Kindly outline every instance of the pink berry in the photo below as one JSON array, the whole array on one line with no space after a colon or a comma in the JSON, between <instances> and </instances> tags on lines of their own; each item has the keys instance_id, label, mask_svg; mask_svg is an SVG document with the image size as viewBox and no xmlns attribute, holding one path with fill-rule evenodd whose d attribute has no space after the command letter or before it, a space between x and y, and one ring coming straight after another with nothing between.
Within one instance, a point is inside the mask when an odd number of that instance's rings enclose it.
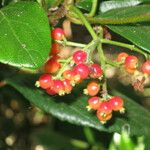
<instances>
[{"instance_id":1,"label":"pink berry","mask_svg":"<svg viewBox=\"0 0 150 150\"><path fill-rule=\"evenodd\" d=\"M106 102L102 102L97 110L97 113L96 114L98 118L102 123L106 123L106 121L110 120L112 117L112 110L111 106L107 100Z\"/></svg>"},{"instance_id":2,"label":"pink berry","mask_svg":"<svg viewBox=\"0 0 150 150\"><path fill-rule=\"evenodd\" d=\"M88 105L87 108L90 109L97 110L100 106L102 102L100 101L100 97L94 96L95 97L91 97L88 101Z\"/></svg>"},{"instance_id":3,"label":"pink berry","mask_svg":"<svg viewBox=\"0 0 150 150\"><path fill-rule=\"evenodd\" d=\"M57 94L54 90L53 88L50 88L46 89L46 91L49 95L53 95Z\"/></svg>"},{"instance_id":4,"label":"pink berry","mask_svg":"<svg viewBox=\"0 0 150 150\"><path fill-rule=\"evenodd\" d=\"M73 55L73 59L76 64L82 63L86 61L87 57L87 53L81 50L76 51Z\"/></svg>"},{"instance_id":5,"label":"pink berry","mask_svg":"<svg viewBox=\"0 0 150 150\"><path fill-rule=\"evenodd\" d=\"M150 60L146 60L148 61L144 62L141 68L142 72L146 74L150 75Z\"/></svg>"},{"instance_id":6,"label":"pink berry","mask_svg":"<svg viewBox=\"0 0 150 150\"><path fill-rule=\"evenodd\" d=\"M41 88L46 89L54 85L53 84L52 76L48 74L44 74L40 76L39 81L36 82L37 86L40 86ZM39 84L40 85L38 85L38 84Z\"/></svg>"},{"instance_id":7,"label":"pink berry","mask_svg":"<svg viewBox=\"0 0 150 150\"><path fill-rule=\"evenodd\" d=\"M56 93L60 95L64 95L64 89L65 91L64 86L64 85L62 81L60 80L53 80L54 84L52 88Z\"/></svg>"},{"instance_id":8,"label":"pink berry","mask_svg":"<svg viewBox=\"0 0 150 150\"><path fill-rule=\"evenodd\" d=\"M101 110L100 112L98 108L96 115L97 117L101 122L103 124L104 124L109 120L112 118L112 113L108 114L102 113Z\"/></svg>"},{"instance_id":9,"label":"pink berry","mask_svg":"<svg viewBox=\"0 0 150 150\"><path fill-rule=\"evenodd\" d=\"M109 102L107 101L104 102L103 101L98 109L100 113L101 112L102 115L111 114L112 112L112 108Z\"/></svg>"},{"instance_id":10,"label":"pink berry","mask_svg":"<svg viewBox=\"0 0 150 150\"><path fill-rule=\"evenodd\" d=\"M123 109L123 102L122 98L119 97L119 96L116 96L112 97L110 100L109 98L109 102L111 106L114 111L118 111L122 109Z\"/></svg>"},{"instance_id":11,"label":"pink berry","mask_svg":"<svg viewBox=\"0 0 150 150\"><path fill-rule=\"evenodd\" d=\"M125 62L125 67L129 69L136 69L138 64L138 58L136 56L130 55L126 57Z\"/></svg>"},{"instance_id":12,"label":"pink berry","mask_svg":"<svg viewBox=\"0 0 150 150\"><path fill-rule=\"evenodd\" d=\"M91 81L90 84L89 82L86 89L84 89L84 94L91 95L89 96L93 96L97 95L100 90L100 84L99 83L95 81Z\"/></svg>"},{"instance_id":13,"label":"pink berry","mask_svg":"<svg viewBox=\"0 0 150 150\"><path fill-rule=\"evenodd\" d=\"M74 67L74 72L79 75L80 75L81 79L86 79L88 77L89 73L89 69L87 65L85 64L79 64Z\"/></svg>"},{"instance_id":14,"label":"pink berry","mask_svg":"<svg viewBox=\"0 0 150 150\"><path fill-rule=\"evenodd\" d=\"M126 53L124 52L122 52L118 54L117 59L118 62L124 63L124 62L126 58L126 57L130 56Z\"/></svg>"},{"instance_id":15,"label":"pink berry","mask_svg":"<svg viewBox=\"0 0 150 150\"><path fill-rule=\"evenodd\" d=\"M96 64L93 64L91 65L89 71L90 69L90 77L93 78L98 78L102 76L103 72L100 65Z\"/></svg>"},{"instance_id":16,"label":"pink berry","mask_svg":"<svg viewBox=\"0 0 150 150\"><path fill-rule=\"evenodd\" d=\"M65 70L63 73L63 78L66 79L70 80L70 81L74 80L75 75L76 75L74 71L72 70Z\"/></svg>"},{"instance_id":17,"label":"pink berry","mask_svg":"<svg viewBox=\"0 0 150 150\"><path fill-rule=\"evenodd\" d=\"M56 29L53 29L51 34L52 38L52 39L57 40L63 40L64 34L65 36L63 29L59 28L54 28Z\"/></svg>"},{"instance_id":18,"label":"pink berry","mask_svg":"<svg viewBox=\"0 0 150 150\"><path fill-rule=\"evenodd\" d=\"M52 57L45 63L44 68L45 72L48 73L53 74L57 72L61 67L61 65L58 60L59 60L59 56L55 55Z\"/></svg>"},{"instance_id":19,"label":"pink berry","mask_svg":"<svg viewBox=\"0 0 150 150\"><path fill-rule=\"evenodd\" d=\"M69 94L72 90L73 88L69 80L67 79L63 79L65 80L62 80L64 87L64 89L65 93Z\"/></svg>"},{"instance_id":20,"label":"pink berry","mask_svg":"<svg viewBox=\"0 0 150 150\"><path fill-rule=\"evenodd\" d=\"M53 43L52 46L50 54L50 56L53 55L57 55L60 51L60 45L57 43Z\"/></svg>"}]
</instances>

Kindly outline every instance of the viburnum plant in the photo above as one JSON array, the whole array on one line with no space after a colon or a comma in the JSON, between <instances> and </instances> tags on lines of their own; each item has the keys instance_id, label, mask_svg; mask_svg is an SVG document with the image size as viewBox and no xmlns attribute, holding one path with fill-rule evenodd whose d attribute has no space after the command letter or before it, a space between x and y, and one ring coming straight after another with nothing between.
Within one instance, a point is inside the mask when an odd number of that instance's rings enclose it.
<instances>
[{"instance_id":1,"label":"viburnum plant","mask_svg":"<svg viewBox=\"0 0 150 150\"><path fill-rule=\"evenodd\" d=\"M130 125L131 131L136 123L137 127L133 132L134 136L143 134L147 137L149 136L146 130L140 132L138 129L144 126L142 112L147 117L145 125L148 128L150 124L149 115L147 111L140 107L134 102L128 98L130 94L120 94L117 89L112 89L114 87L107 77L107 72L112 66L116 73L127 76L130 80L130 84L137 93L143 94L148 93L150 84L150 27L149 23L150 19L150 5L143 0L135 3L127 3L124 1L101 1L95 0L91 1L85 0L64 0L46 1L42 0L37 2L24 2L14 3L0 9L0 52L0 63L12 66L10 76L6 77L2 75L2 85L9 84L15 88L34 104L43 110L52 114L62 120L66 120L72 123L92 127L100 130L112 132L121 131L121 127L126 123ZM89 32L84 35L91 37L84 43L79 43L83 28ZM105 46L114 46L111 51L112 59L110 59L105 51ZM70 47L68 56L62 57L62 53L66 53L62 49L66 49ZM77 32L73 32L70 23L79 25L72 28ZM80 33L78 39L74 37L76 33ZM73 102L68 104L68 99L72 99ZM37 73L31 75L31 70L33 70ZM136 116L139 110L142 116ZM18 76L12 76L16 73L19 69ZM80 25L81 27L80 31L76 31ZM114 76L116 83L118 78ZM138 124L138 118L142 119ZM67 28L65 25L65 20L67 23ZM70 36L66 30L69 30ZM108 126L104 124L108 122ZM122 48L121 52L118 51ZM118 36L117 38L113 36ZM134 114L136 114L134 119ZM129 116L129 121L127 121Z\"/></svg>"},{"instance_id":2,"label":"viburnum plant","mask_svg":"<svg viewBox=\"0 0 150 150\"><path fill-rule=\"evenodd\" d=\"M141 74L141 80L137 80L143 85L145 80L149 77L150 73L150 60L147 60L148 54L136 47L131 45L118 42L107 39L102 26L99 26L96 32L94 30L86 17L89 15L84 16L80 10L73 5L73 1L67 1L63 4L65 4L67 13L65 14L68 15L71 13L77 15L72 15L84 25L91 35L93 39L89 44L82 44L68 41L65 36L65 33L62 28L57 28L57 27L52 30L51 35L53 42L50 54L49 60L45 63L44 68L44 74L40 76L39 80L36 82L36 86L41 88L46 89L46 91L49 95L53 95L58 94L60 97L66 94L70 94L73 89L73 87L77 85L87 79L91 79L87 86L83 91L84 94L91 96L91 98L87 99L88 106L87 107L88 110L96 110L96 114L99 120L104 123L112 118L112 111L119 111L123 114L125 112L124 103L123 99L118 96L113 96L108 93L106 74L105 76L106 65L111 62L107 62L106 56L104 54L103 43L108 44L113 44L119 46L126 47L130 49L132 46L131 50L136 51L144 55L146 60L138 69L139 60L136 56L128 54L124 52L118 54L116 61L112 61L111 63L116 65L116 67L122 67L127 73L132 74ZM67 46L72 46L77 47L75 46L81 47L75 51L70 57L64 59L59 56L60 50L60 45ZM99 63L95 63L92 56L94 51L98 50L99 59ZM132 85L139 90L144 91L143 87L136 87L136 85ZM105 27L105 32L107 30Z\"/></svg>"},{"instance_id":3,"label":"viburnum plant","mask_svg":"<svg viewBox=\"0 0 150 150\"><path fill-rule=\"evenodd\" d=\"M107 83L105 75L105 64L108 62L105 62L106 59L103 52L101 41L100 41L103 35L103 31L101 28L101 35L102 36L98 37L90 25L79 10L75 8L81 17L81 18L85 19L85 26L89 29L90 33L94 35L93 39L90 43L86 45L81 49L75 51L72 56L71 56L66 59L62 59L59 57L60 47L61 43L67 45L68 42L65 36L63 29L59 28L53 28L51 35L53 42L49 60L45 63L44 68L45 73L41 75L39 79L36 83L36 86L46 90L49 95L53 95L58 94L60 97L66 94L70 94L76 84L77 85L87 79L93 79L87 85L87 86L83 91L83 93L92 97L87 100L88 105L86 109L90 110L92 109L97 111L96 115L101 122L104 123L112 118L112 111L119 111L124 114L124 103L121 97L117 96L111 96L107 91ZM134 73L137 67L138 61L137 57L133 56L130 56L126 53L122 53L118 55L116 63L119 62L119 65L124 62L125 69L130 73ZM91 56L94 49L98 49L99 56L100 60L100 64L94 63ZM72 46L80 45L80 43L76 43L72 42ZM148 74L145 72L142 72L144 77L144 73ZM131 72L128 70L134 70Z\"/></svg>"}]
</instances>

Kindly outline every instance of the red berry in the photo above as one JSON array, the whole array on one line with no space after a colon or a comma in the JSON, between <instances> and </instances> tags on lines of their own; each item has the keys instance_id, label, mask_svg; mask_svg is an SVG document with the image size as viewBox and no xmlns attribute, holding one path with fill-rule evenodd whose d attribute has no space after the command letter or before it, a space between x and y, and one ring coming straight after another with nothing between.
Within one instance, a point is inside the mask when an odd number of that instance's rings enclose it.
<instances>
[{"instance_id":1,"label":"red berry","mask_svg":"<svg viewBox=\"0 0 150 150\"><path fill-rule=\"evenodd\" d=\"M50 87L51 88L46 89L46 91L49 95L53 95L57 94L54 90L54 89Z\"/></svg>"},{"instance_id":2,"label":"red berry","mask_svg":"<svg viewBox=\"0 0 150 150\"><path fill-rule=\"evenodd\" d=\"M128 73L132 74L138 69L135 69L125 68L125 69Z\"/></svg>"},{"instance_id":3,"label":"red berry","mask_svg":"<svg viewBox=\"0 0 150 150\"><path fill-rule=\"evenodd\" d=\"M88 110L93 109L93 110L97 110L100 106L102 102L101 101L99 97L96 96L91 98L88 100L88 107L87 105Z\"/></svg>"},{"instance_id":4,"label":"red berry","mask_svg":"<svg viewBox=\"0 0 150 150\"><path fill-rule=\"evenodd\" d=\"M51 50L50 55L56 55L60 52L60 48L59 44L55 43L53 43L52 46Z\"/></svg>"},{"instance_id":5,"label":"red berry","mask_svg":"<svg viewBox=\"0 0 150 150\"><path fill-rule=\"evenodd\" d=\"M76 74L75 73L73 70L65 70L63 73L63 78L67 79L71 81L73 81Z\"/></svg>"},{"instance_id":6,"label":"red berry","mask_svg":"<svg viewBox=\"0 0 150 150\"><path fill-rule=\"evenodd\" d=\"M73 57L74 62L77 64L85 62L87 58L87 53L81 50L77 50L79 51L74 52Z\"/></svg>"},{"instance_id":7,"label":"red berry","mask_svg":"<svg viewBox=\"0 0 150 150\"><path fill-rule=\"evenodd\" d=\"M79 75L80 75L81 79L84 79L88 77L89 73L89 69L87 65L85 64L79 64L74 67L74 72Z\"/></svg>"},{"instance_id":8,"label":"red berry","mask_svg":"<svg viewBox=\"0 0 150 150\"><path fill-rule=\"evenodd\" d=\"M104 115L103 116L99 110L98 109L96 116L97 114L98 119L103 123L107 123L105 122L109 120L112 118L112 113Z\"/></svg>"},{"instance_id":9,"label":"red berry","mask_svg":"<svg viewBox=\"0 0 150 150\"><path fill-rule=\"evenodd\" d=\"M109 102L111 106L114 111L118 111L122 109L123 109L123 102L122 98L119 97L119 96L115 96L111 98L110 97Z\"/></svg>"},{"instance_id":10,"label":"red berry","mask_svg":"<svg viewBox=\"0 0 150 150\"><path fill-rule=\"evenodd\" d=\"M68 79L71 83L73 85L75 85L75 83L79 83L83 80L79 77L81 76L77 74L72 70L67 70L65 71L64 71L63 75L64 79Z\"/></svg>"},{"instance_id":11,"label":"red berry","mask_svg":"<svg viewBox=\"0 0 150 150\"><path fill-rule=\"evenodd\" d=\"M46 89L54 85L53 84L52 76L48 74L44 74L40 76L39 81L36 82L36 85L42 87L40 88Z\"/></svg>"},{"instance_id":12,"label":"red berry","mask_svg":"<svg viewBox=\"0 0 150 150\"><path fill-rule=\"evenodd\" d=\"M56 29L53 29L51 34L52 38L52 39L57 40L63 40L64 34L65 36L63 29L59 28L54 28Z\"/></svg>"},{"instance_id":13,"label":"red berry","mask_svg":"<svg viewBox=\"0 0 150 150\"><path fill-rule=\"evenodd\" d=\"M102 76L103 72L100 65L96 64L93 64L91 65L89 71L90 69L90 77L93 78L98 78Z\"/></svg>"},{"instance_id":14,"label":"red berry","mask_svg":"<svg viewBox=\"0 0 150 150\"><path fill-rule=\"evenodd\" d=\"M76 76L75 74L74 81L73 83L78 84L82 82L84 80L80 77L81 76L77 74Z\"/></svg>"},{"instance_id":15,"label":"red berry","mask_svg":"<svg viewBox=\"0 0 150 150\"><path fill-rule=\"evenodd\" d=\"M54 90L57 94L62 95L64 95L65 91L64 93L65 88L64 90L64 85L62 81L60 80L53 80L54 84L52 88L52 90Z\"/></svg>"},{"instance_id":16,"label":"red berry","mask_svg":"<svg viewBox=\"0 0 150 150\"><path fill-rule=\"evenodd\" d=\"M44 67L46 73L55 73L60 69L61 65L58 61L59 56L58 58L58 56L53 56L52 58L47 61Z\"/></svg>"},{"instance_id":17,"label":"red berry","mask_svg":"<svg viewBox=\"0 0 150 150\"><path fill-rule=\"evenodd\" d=\"M97 116L99 120L103 123L107 122L106 121L111 119L112 115L112 110L111 106L109 102L102 102L97 111Z\"/></svg>"},{"instance_id":18,"label":"red berry","mask_svg":"<svg viewBox=\"0 0 150 150\"><path fill-rule=\"evenodd\" d=\"M64 87L64 89L65 93L69 94L72 90L73 89L71 84L69 80L67 79L63 79L65 80L62 80Z\"/></svg>"},{"instance_id":19,"label":"red berry","mask_svg":"<svg viewBox=\"0 0 150 150\"><path fill-rule=\"evenodd\" d=\"M138 58L136 56L130 55L126 57L125 62L125 67L129 69L133 69L137 68L138 62Z\"/></svg>"},{"instance_id":20,"label":"red berry","mask_svg":"<svg viewBox=\"0 0 150 150\"><path fill-rule=\"evenodd\" d=\"M124 52L122 52L118 54L117 60L118 62L122 62L122 64L125 60L127 56L128 58L128 54Z\"/></svg>"},{"instance_id":21,"label":"red berry","mask_svg":"<svg viewBox=\"0 0 150 150\"><path fill-rule=\"evenodd\" d=\"M142 66L141 69L143 73L150 75L150 60L146 61Z\"/></svg>"},{"instance_id":22,"label":"red berry","mask_svg":"<svg viewBox=\"0 0 150 150\"><path fill-rule=\"evenodd\" d=\"M89 82L86 89L84 89L84 94L91 95L89 96L93 96L97 95L100 89L100 85L95 81L91 81L90 84Z\"/></svg>"},{"instance_id":23,"label":"red berry","mask_svg":"<svg viewBox=\"0 0 150 150\"><path fill-rule=\"evenodd\" d=\"M106 102L102 102L99 108L98 107L98 111L102 114L100 115L104 115L104 116L108 114L111 114L112 112L112 108L109 102L107 100Z\"/></svg>"}]
</instances>

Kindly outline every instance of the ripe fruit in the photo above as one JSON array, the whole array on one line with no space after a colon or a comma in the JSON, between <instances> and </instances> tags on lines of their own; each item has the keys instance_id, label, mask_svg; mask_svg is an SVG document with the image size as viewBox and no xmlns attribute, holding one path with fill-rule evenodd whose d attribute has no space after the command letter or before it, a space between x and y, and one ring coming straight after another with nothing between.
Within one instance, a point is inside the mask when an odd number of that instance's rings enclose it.
<instances>
[{"instance_id":1,"label":"ripe fruit","mask_svg":"<svg viewBox=\"0 0 150 150\"><path fill-rule=\"evenodd\" d=\"M94 109L92 110L97 110L101 104L102 103L99 97L95 96L93 97L88 100L88 104L87 109L89 110Z\"/></svg>"},{"instance_id":2,"label":"ripe fruit","mask_svg":"<svg viewBox=\"0 0 150 150\"><path fill-rule=\"evenodd\" d=\"M56 93L60 95L60 96L65 94L65 91L63 90L65 90L63 82L60 80L53 80L54 84L52 88Z\"/></svg>"},{"instance_id":3,"label":"ripe fruit","mask_svg":"<svg viewBox=\"0 0 150 150\"><path fill-rule=\"evenodd\" d=\"M89 82L86 89L84 89L84 94L91 95L89 96L93 96L97 95L100 89L100 85L95 81L91 81L90 84Z\"/></svg>"},{"instance_id":4,"label":"ripe fruit","mask_svg":"<svg viewBox=\"0 0 150 150\"><path fill-rule=\"evenodd\" d=\"M88 77L89 73L89 69L87 65L85 64L79 64L74 67L74 72L79 75L80 75L81 79L84 79Z\"/></svg>"},{"instance_id":5,"label":"ripe fruit","mask_svg":"<svg viewBox=\"0 0 150 150\"><path fill-rule=\"evenodd\" d=\"M75 83L81 83L79 82L83 80L79 77L81 76L77 74L72 70L66 70L65 72L64 70L63 77L64 79L68 79L70 81L71 85L73 85L74 87Z\"/></svg>"},{"instance_id":6,"label":"ripe fruit","mask_svg":"<svg viewBox=\"0 0 150 150\"><path fill-rule=\"evenodd\" d=\"M77 64L85 62L87 58L87 53L81 50L77 50L79 51L74 52L73 57L73 61Z\"/></svg>"},{"instance_id":7,"label":"ripe fruit","mask_svg":"<svg viewBox=\"0 0 150 150\"><path fill-rule=\"evenodd\" d=\"M101 115L105 116L105 115L113 113L112 112L112 108L109 102L107 101L104 102L103 101L98 109L99 113L101 113Z\"/></svg>"},{"instance_id":8,"label":"ripe fruit","mask_svg":"<svg viewBox=\"0 0 150 150\"><path fill-rule=\"evenodd\" d=\"M40 76L39 81L36 82L36 86L39 87L39 86L44 89L46 89L52 86L53 84L52 76L48 74L44 74Z\"/></svg>"},{"instance_id":9,"label":"ripe fruit","mask_svg":"<svg viewBox=\"0 0 150 150\"><path fill-rule=\"evenodd\" d=\"M117 61L120 62L124 63L124 62L126 58L127 56L128 58L128 54L124 52L122 52L118 54Z\"/></svg>"},{"instance_id":10,"label":"ripe fruit","mask_svg":"<svg viewBox=\"0 0 150 150\"><path fill-rule=\"evenodd\" d=\"M65 80L62 80L64 87L64 89L65 93L69 94L72 90L72 86L69 80L67 79L63 79Z\"/></svg>"},{"instance_id":11,"label":"ripe fruit","mask_svg":"<svg viewBox=\"0 0 150 150\"><path fill-rule=\"evenodd\" d=\"M76 74L74 78L74 81L72 83L73 85L81 83L83 80L80 76L79 74Z\"/></svg>"},{"instance_id":12,"label":"ripe fruit","mask_svg":"<svg viewBox=\"0 0 150 150\"><path fill-rule=\"evenodd\" d=\"M59 44L55 43L53 43L52 46L51 50L50 55L56 55L60 52L60 48Z\"/></svg>"},{"instance_id":13,"label":"ripe fruit","mask_svg":"<svg viewBox=\"0 0 150 150\"><path fill-rule=\"evenodd\" d=\"M138 62L138 58L136 56L130 55L126 57L125 62L125 67L129 69L133 69L137 68Z\"/></svg>"},{"instance_id":14,"label":"ripe fruit","mask_svg":"<svg viewBox=\"0 0 150 150\"><path fill-rule=\"evenodd\" d=\"M102 124L106 123L106 121L110 120L112 117L112 113L105 115L106 116L101 115L101 113L98 109L96 116L97 114L98 119L100 120Z\"/></svg>"},{"instance_id":15,"label":"ripe fruit","mask_svg":"<svg viewBox=\"0 0 150 150\"><path fill-rule=\"evenodd\" d=\"M97 111L97 114L96 114L98 118L102 123L106 123L106 121L111 119L112 115L112 109L110 104L108 103L110 102L102 102L100 106Z\"/></svg>"},{"instance_id":16,"label":"ripe fruit","mask_svg":"<svg viewBox=\"0 0 150 150\"><path fill-rule=\"evenodd\" d=\"M50 88L46 89L46 91L49 95L53 95L57 94L51 86Z\"/></svg>"},{"instance_id":17,"label":"ripe fruit","mask_svg":"<svg viewBox=\"0 0 150 150\"><path fill-rule=\"evenodd\" d=\"M73 70L65 70L63 73L63 78L65 79L69 79L67 80L73 81L76 74L75 73Z\"/></svg>"},{"instance_id":18,"label":"ripe fruit","mask_svg":"<svg viewBox=\"0 0 150 150\"><path fill-rule=\"evenodd\" d=\"M124 109L123 108L123 101L119 96L115 96L111 98L110 97L109 102L112 108L112 110L117 111Z\"/></svg>"},{"instance_id":19,"label":"ripe fruit","mask_svg":"<svg viewBox=\"0 0 150 150\"><path fill-rule=\"evenodd\" d=\"M137 69L135 69L125 68L126 72L131 73L129 74L133 74Z\"/></svg>"},{"instance_id":20,"label":"ripe fruit","mask_svg":"<svg viewBox=\"0 0 150 150\"><path fill-rule=\"evenodd\" d=\"M92 64L89 69L90 70L90 74L89 74L91 78L100 78L102 76L103 72L100 65L96 64Z\"/></svg>"},{"instance_id":21,"label":"ripe fruit","mask_svg":"<svg viewBox=\"0 0 150 150\"><path fill-rule=\"evenodd\" d=\"M45 72L48 73L55 73L60 69L61 65L58 61L59 56L58 58L58 56L53 56L53 57L49 59L46 63L44 67Z\"/></svg>"},{"instance_id":22,"label":"ripe fruit","mask_svg":"<svg viewBox=\"0 0 150 150\"><path fill-rule=\"evenodd\" d=\"M141 68L142 72L146 74L150 75L150 60L149 60L144 63L143 64Z\"/></svg>"},{"instance_id":23,"label":"ripe fruit","mask_svg":"<svg viewBox=\"0 0 150 150\"><path fill-rule=\"evenodd\" d=\"M54 28L56 29L53 29L51 33L52 39L57 40L63 40L63 39L65 35L63 29L59 28Z\"/></svg>"}]
</instances>

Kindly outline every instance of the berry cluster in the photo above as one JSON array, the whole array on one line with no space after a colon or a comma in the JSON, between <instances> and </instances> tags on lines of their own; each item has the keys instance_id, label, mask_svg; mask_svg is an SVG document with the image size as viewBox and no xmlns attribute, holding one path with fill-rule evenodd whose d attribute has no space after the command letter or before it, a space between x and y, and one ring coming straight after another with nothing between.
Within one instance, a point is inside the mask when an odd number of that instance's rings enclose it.
<instances>
[{"instance_id":1,"label":"berry cluster","mask_svg":"<svg viewBox=\"0 0 150 150\"><path fill-rule=\"evenodd\" d=\"M87 107L88 111L91 110L91 109L96 111L96 114L98 118L102 123L106 123L106 121L110 120L112 117L112 111L121 111L119 112L124 113L124 109L125 110L123 106L124 106L123 100L118 96L112 96L114 97L108 96L108 98L106 99L102 98L96 95L99 93L100 89L100 85L95 81L91 81L87 86L87 87L88 88L84 89L84 93L88 95L92 96L92 97L88 99L88 105Z\"/></svg>"},{"instance_id":2,"label":"berry cluster","mask_svg":"<svg viewBox=\"0 0 150 150\"><path fill-rule=\"evenodd\" d=\"M53 95L57 94L61 96L68 94L72 91L74 86L80 83L84 80L87 79L91 79L87 86L83 91L84 94L91 96L92 97L88 100L88 104L87 109L90 110L96 110L98 119L103 123L111 119L112 115L112 111L118 111L122 112L124 111L123 104L123 100L119 97L118 96L110 97L107 93L104 97L101 93L103 93L103 92L100 85L102 80L103 80L103 71L100 65L95 63L91 63L91 61L89 61L88 54L84 49L75 51L72 56L64 60L59 56L60 50L60 45L54 41L58 41L65 40L65 35L62 29L60 28L55 28L52 32L52 39L54 40L51 51L49 56L50 56L49 60L45 63L44 68L45 73L44 74L40 76L39 80L36 83L36 87L40 87L46 91L49 95Z\"/></svg>"},{"instance_id":3,"label":"berry cluster","mask_svg":"<svg viewBox=\"0 0 150 150\"><path fill-rule=\"evenodd\" d=\"M148 83L149 83L150 71L150 60L145 61L142 65L139 65L139 60L136 56L132 55L128 55L127 53L123 52L118 55L117 60L122 66L123 70L124 70L130 75L131 81L130 81L133 87L136 91L143 92L144 90L144 85Z\"/></svg>"},{"instance_id":4,"label":"berry cluster","mask_svg":"<svg viewBox=\"0 0 150 150\"><path fill-rule=\"evenodd\" d=\"M46 74L41 75L39 79L36 83L36 86L40 86L41 88L46 89L46 92L51 95L57 94L61 96L70 93L75 85L81 82L89 77L92 78L101 78L103 73L101 68L100 65L96 64L87 64L86 62L87 58L87 54L86 52L82 50L77 50L79 51L74 52L73 57L71 57L70 61L67 66L66 65L64 69L62 73L61 71L61 76L57 76L59 73L60 69L56 70L52 72L45 70L46 72ZM99 89L95 90L96 86L96 84L94 85L91 83L90 83L87 89L87 91L91 97L93 92L94 96L96 91L96 95L99 91ZM53 58L57 56L53 56L48 62L52 62L55 63L57 62L53 62ZM58 74L56 76L51 74L58 72ZM49 65L49 68L53 67L53 65ZM58 62L60 65L60 66L62 65ZM47 62L46 65L47 67Z\"/></svg>"},{"instance_id":5,"label":"berry cluster","mask_svg":"<svg viewBox=\"0 0 150 150\"><path fill-rule=\"evenodd\" d=\"M59 60L60 58L58 54L60 53L60 45L58 43L54 42L52 45L51 51L49 55L50 57L50 59L45 63L44 68L45 72L48 73L53 74L57 72L61 67L61 63L60 65ZM52 30L51 36L53 40L63 40L65 36L65 35L64 31L60 28L56 28Z\"/></svg>"},{"instance_id":6,"label":"berry cluster","mask_svg":"<svg viewBox=\"0 0 150 150\"><path fill-rule=\"evenodd\" d=\"M126 71L131 74L135 74L133 73L138 70L138 63L139 65L138 61L139 61L137 57L133 55L128 55L127 53L123 52L119 54L118 53L117 61L123 64ZM146 60L148 61L145 61L142 65L140 70L143 74L150 75L150 60Z\"/></svg>"},{"instance_id":7,"label":"berry cluster","mask_svg":"<svg viewBox=\"0 0 150 150\"><path fill-rule=\"evenodd\" d=\"M88 100L88 104L87 109L89 110L94 109L92 110L96 110L96 114L98 118L102 123L106 123L106 121L110 120L112 117L112 112L115 111L121 111L119 112L124 113L124 109L125 110L123 106L124 105L123 100L118 96L114 96L107 99L109 100L105 101L101 100L101 98L97 96L95 96L93 97Z\"/></svg>"}]
</instances>

